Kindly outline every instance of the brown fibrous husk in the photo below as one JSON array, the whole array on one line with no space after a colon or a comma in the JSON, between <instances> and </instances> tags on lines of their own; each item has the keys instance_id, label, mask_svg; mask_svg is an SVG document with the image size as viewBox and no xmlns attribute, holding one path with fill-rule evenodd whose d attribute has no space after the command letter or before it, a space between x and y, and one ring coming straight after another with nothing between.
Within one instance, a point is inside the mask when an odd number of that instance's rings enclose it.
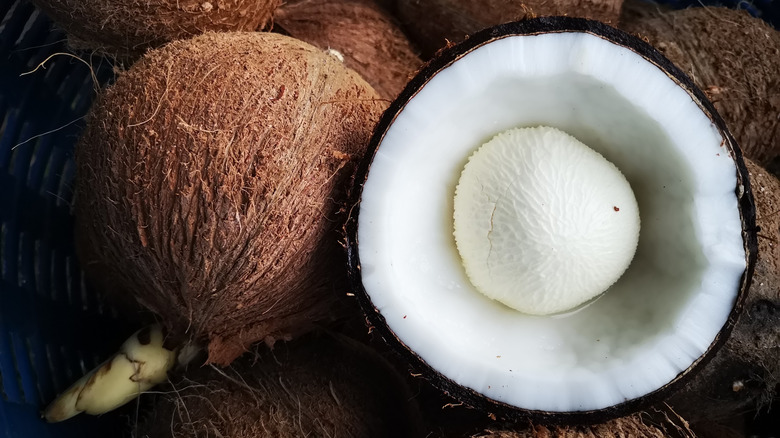
<instances>
[{"instance_id":1,"label":"brown fibrous husk","mask_svg":"<svg viewBox=\"0 0 780 438\"><path fill-rule=\"evenodd\" d=\"M209 31L250 31L270 26L274 12L282 0L64 0L31 0L39 7L75 40L74 46L82 50L96 50L123 58L131 58L141 54L150 47L157 47L172 40L185 39Z\"/></svg>"},{"instance_id":2,"label":"brown fibrous husk","mask_svg":"<svg viewBox=\"0 0 780 438\"><path fill-rule=\"evenodd\" d=\"M694 436L685 421L679 418L672 419L668 418L661 424L651 422L640 414L635 414L630 416L618 418L604 423L586 426L556 426L530 425L523 428L501 429L489 429L470 438L629 438L665 438L673 435L679 437L690 437Z\"/></svg>"},{"instance_id":3,"label":"brown fibrous husk","mask_svg":"<svg viewBox=\"0 0 780 438\"><path fill-rule=\"evenodd\" d=\"M780 33L762 20L751 16L747 12L718 7L702 7L671 11L652 5L630 6L631 12L624 14L620 27L648 41L693 79L696 85L706 93L736 139L745 156L764 167L780 158L780 75Z\"/></svg>"},{"instance_id":4,"label":"brown fibrous husk","mask_svg":"<svg viewBox=\"0 0 780 438\"><path fill-rule=\"evenodd\" d=\"M413 438L422 436L421 418L412 394L401 377L382 357L365 346L343 336L320 335L286 343L279 343L272 352L262 348L239 359L226 369L207 367L195 370L183 378L173 380L172 387L160 397L139 423L136 435L157 438L215 437L238 438L272 437L277 438L308 437L373 438Z\"/></svg>"},{"instance_id":5,"label":"brown fibrous husk","mask_svg":"<svg viewBox=\"0 0 780 438\"><path fill-rule=\"evenodd\" d=\"M442 48L461 41L468 35L491 26L538 16L569 16L593 19L609 24L617 25L623 0L488 0L482 1L460 0L397 0L398 16L415 44L421 49L427 58Z\"/></svg>"},{"instance_id":6,"label":"brown fibrous husk","mask_svg":"<svg viewBox=\"0 0 780 438\"><path fill-rule=\"evenodd\" d=\"M371 131L385 105L367 83L341 63L312 46L286 36L267 33L209 33L187 41L177 41L149 53L107 89L92 108L85 131L76 148L77 175L76 230L87 275L115 278L112 292L132 294L140 304L156 313L174 335L208 343L209 362L226 365L255 342L291 338L337 317L338 304L347 291L344 253L338 237L345 191L366 148Z\"/></svg>"},{"instance_id":7,"label":"brown fibrous husk","mask_svg":"<svg viewBox=\"0 0 780 438\"><path fill-rule=\"evenodd\" d=\"M754 273L743 311L729 337L715 355L683 390L673 395L668 402L678 414L691 421L712 421L729 418L749 410L759 409L771 402L780 379L780 301L780 180L750 160L746 160L751 186L755 200L758 243L758 255Z\"/></svg>"},{"instance_id":8,"label":"brown fibrous husk","mask_svg":"<svg viewBox=\"0 0 780 438\"><path fill-rule=\"evenodd\" d=\"M286 3L279 8L275 16L275 28L280 28L289 35L307 42L324 50L334 50L343 56L345 64L360 74L382 97L391 100L397 96L422 63L415 49L401 30L395 19L372 2L363 0L298 0Z\"/></svg>"}]
</instances>

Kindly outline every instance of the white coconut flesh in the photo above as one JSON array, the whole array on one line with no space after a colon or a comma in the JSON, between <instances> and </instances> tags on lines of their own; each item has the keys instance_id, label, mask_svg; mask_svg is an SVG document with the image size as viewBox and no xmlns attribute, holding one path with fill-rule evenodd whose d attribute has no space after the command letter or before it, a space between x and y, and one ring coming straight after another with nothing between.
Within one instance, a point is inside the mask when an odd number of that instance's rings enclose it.
<instances>
[{"instance_id":1,"label":"white coconut flesh","mask_svg":"<svg viewBox=\"0 0 780 438\"><path fill-rule=\"evenodd\" d=\"M627 269L634 255L639 237L640 219L637 203L630 185L618 168L598 153L568 134L551 127L514 128L499 134L479 148L469 159L460 176L454 199L454 237L466 272L473 285L483 294L521 312L539 315L547 315L570 310L605 292Z\"/></svg>"},{"instance_id":2,"label":"white coconut flesh","mask_svg":"<svg viewBox=\"0 0 780 438\"><path fill-rule=\"evenodd\" d=\"M357 237L363 287L397 338L439 374L488 398L523 409L562 412L602 409L644 396L673 380L709 348L733 307L746 264L736 194L737 180L734 160L723 146L722 135L689 95L662 71L632 51L589 33L564 32L506 37L478 47L438 72L408 101L387 130L374 157L362 191ZM619 168L633 189L642 222L636 254L627 271L600 297L574 311L552 316L533 316L511 308L480 293L467 276L453 236L454 191L467 160L483 143L509 128L551 126L577 138ZM566 276L568 266L560 266L555 275Z\"/></svg>"}]
</instances>

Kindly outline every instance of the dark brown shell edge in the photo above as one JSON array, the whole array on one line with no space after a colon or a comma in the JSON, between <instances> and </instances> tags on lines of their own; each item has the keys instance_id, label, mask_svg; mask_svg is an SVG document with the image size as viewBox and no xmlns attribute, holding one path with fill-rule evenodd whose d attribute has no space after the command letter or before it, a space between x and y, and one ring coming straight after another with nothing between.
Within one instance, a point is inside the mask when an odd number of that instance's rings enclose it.
<instances>
[{"instance_id":1,"label":"dark brown shell edge","mask_svg":"<svg viewBox=\"0 0 780 438\"><path fill-rule=\"evenodd\" d=\"M683 388L699 369L712 358L728 337L742 310L750 286L758 251L756 227L756 210L749 182L748 172L738 145L706 96L684 73L650 45L636 37L597 21L568 17L543 17L503 24L475 33L461 43L444 49L422 68L385 112L374 130L365 159L360 163L349 197L349 214L344 227L350 284L366 315L367 321L393 349L403 357L417 373L421 374L439 389L470 406L503 419L515 421L531 420L548 424L594 424L630 414L664 401L671 394ZM725 146L735 161L737 174L737 185L735 189L742 221L742 230L747 266L740 282L741 286L733 308L721 330L704 354L674 379L662 387L641 397L599 410L564 412L552 412L523 409L490 399L471 389L463 387L436 371L399 339L373 304L362 283L357 237L361 192L375 154L386 132L409 101L438 73L471 51L488 43L509 36L565 32L583 32L602 38L633 51L662 70L688 93L717 128L726 141Z\"/></svg>"}]
</instances>

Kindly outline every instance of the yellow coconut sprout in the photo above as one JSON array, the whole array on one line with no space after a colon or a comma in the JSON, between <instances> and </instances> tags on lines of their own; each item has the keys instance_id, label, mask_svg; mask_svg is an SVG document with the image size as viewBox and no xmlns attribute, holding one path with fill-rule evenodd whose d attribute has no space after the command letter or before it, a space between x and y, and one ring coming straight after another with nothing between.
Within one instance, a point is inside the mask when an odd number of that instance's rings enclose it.
<instances>
[{"instance_id":1,"label":"yellow coconut sprout","mask_svg":"<svg viewBox=\"0 0 780 438\"><path fill-rule=\"evenodd\" d=\"M44 411L43 416L47 422L57 422L66 420L83 412L93 415L99 415L115 409L134 399L141 393L166 380L168 372L176 362L176 351L164 347L165 337L161 325L152 325L138 331L124 342L117 353L81 378L53 401Z\"/></svg>"}]
</instances>

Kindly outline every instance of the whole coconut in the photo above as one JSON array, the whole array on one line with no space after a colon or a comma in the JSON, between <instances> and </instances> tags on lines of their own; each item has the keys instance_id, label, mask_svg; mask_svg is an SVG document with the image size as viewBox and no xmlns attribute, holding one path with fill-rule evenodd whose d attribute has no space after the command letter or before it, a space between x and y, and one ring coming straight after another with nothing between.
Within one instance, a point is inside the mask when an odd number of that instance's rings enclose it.
<instances>
[{"instance_id":1,"label":"whole coconut","mask_svg":"<svg viewBox=\"0 0 780 438\"><path fill-rule=\"evenodd\" d=\"M424 54L427 58L448 44L460 42L468 35L491 26L535 16L564 15L594 19L609 24L617 25L623 0L488 0L482 1L460 0L397 0L397 14L415 44L423 50Z\"/></svg>"},{"instance_id":2,"label":"whole coconut","mask_svg":"<svg viewBox=\"0 0 780 438\"><path fill-rule=\"evenodd\" d=\"M725 8L707 7L670 11L656 5L631 1L621 21L622 29L646 39L692 78L697 86L706 92L739 144L745 156L765 167L780 158L780 78L780 33L762 20L751 16L747 12Z\"/></svg>"},{"instance_id":3,"label":"whole coconut","mask_svg":"<svg viewBox=\"0 0 780 438\"><path fill-rule=\"evenodd\" d=\"M282 0L64 0L31 0L71 36L76 48L98 50L123 57L141 55L147 48L156 47L173 40L186 38L209 31L233 31L256 30L271 24L273 12Z\"/></svg>"},{"instance_id":4,"label":"whole coconut","mask_svg":"<svg viewBox=\"0 0 780 438\"><path fill-rule=\"evenodd\" d=\"M364 438L414 438L422 436L421 419L411 392L404 381L381 356L363 345L342 336L324 335L280 344L272 352L265 349L243 357L224 370L207 367L196 370L185 378L172 381L173 388L160 398L139 423L136 436L154 438L175 437L272 438L315 437Z\"/></svg>"},{"instance_id":5,"label":"whole coconut","mask_svg":"<svg viewBox=\"0 0 780 438\"><path fill-rule=\"evenodd\" d=\"M668 402L674 410L688 420L710 422L731 417L749 410L760 408L771 403L780 380L780 300L780 207L780 180L750 160L745 160L750 176L750 181L756 205L756 222L758 230L758 256L744 309L729 337L715 356L683 390L675 394Z\"/></svg>"},{"instance_id":6,"label":"whole coconut","mask_svg":"<svg viewBox=\"0 0 780 438\"><path fill-rule=\"evenodd\" d=\"M289 35L307 42L324 50L331 50L337 56L342 56L346 65L353 69L369 82L382 97L391 100L397 96L422 63L417 53L392 16L372 2L363 0L298 0L285 3L279 8L275 17L275 28L280 28Z\"/></svg>"},{"instance_id":7,"label":"whole coconut","mask_svg":"<svg viewBox=\"0 0 780 438\"><path fill-rule=\"evenodd\" d=\"M336 59L309 45L286 36L264 33L210 33L185 41L178 41L149 52L102 94L89 115L87 127L76 148L78 198L76 209L79 250L88 275L112 278L115 293L131 294L141 304L156 313L172 334L208 343L209 362L227 365L254 342L291 338L335 317L334 307L346 291L345 255L339 242L340 209L345 190L376 122L385 105L366 82Z\"/></svg>"}]
</instances>

